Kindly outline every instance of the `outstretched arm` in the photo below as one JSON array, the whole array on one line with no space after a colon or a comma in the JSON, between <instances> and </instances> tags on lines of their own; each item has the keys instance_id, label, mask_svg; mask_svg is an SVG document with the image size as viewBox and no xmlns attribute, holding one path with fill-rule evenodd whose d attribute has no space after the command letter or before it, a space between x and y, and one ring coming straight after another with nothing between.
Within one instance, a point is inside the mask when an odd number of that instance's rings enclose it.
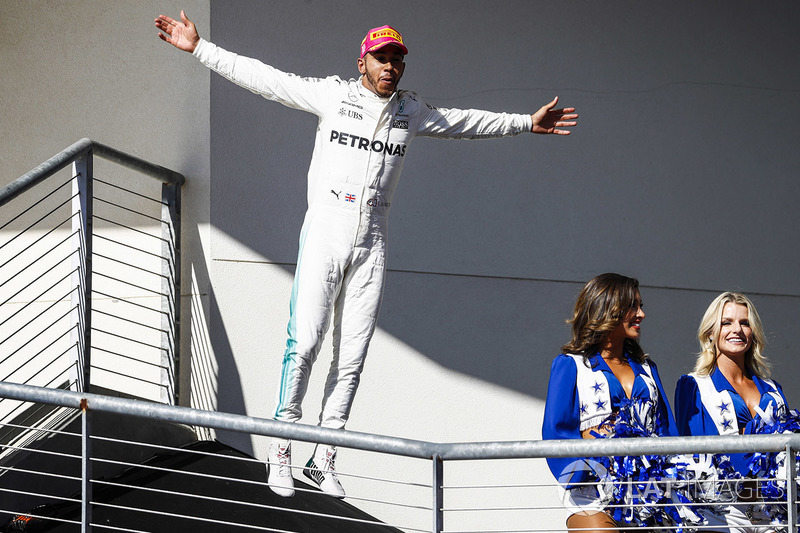
<instances>
[{"instance_id":1,"label":"outstretched arm","mask_svg":"<svg viewBox=\"0 0 800 533\"><path fill-rule=\"evenodd\" d=\"M572 131L558 128L570 127L577 125L578 114L574 113L575 108L570 108L554 109L558 101L558 97L555 97L553 101L543 106L535 113L531 115L532 121L532 126L531 130L533 133L548 134L569 135Z\"/></svg>"},{"instance_id":2,"label":"outstretched arm","mask_svg":"<svg viewBox=\"0 0 800 533\"><path fill-rule=\"evenodd\" d=\"M196 46L200 39L194 23L186 17L185 12L181 9L180 16L181 20L177 21L168 16L162 15L155 19L155 25L162 33L158 33L158 37L179 49L190 53L194 52Z\"/></svg>"}]
</instances>

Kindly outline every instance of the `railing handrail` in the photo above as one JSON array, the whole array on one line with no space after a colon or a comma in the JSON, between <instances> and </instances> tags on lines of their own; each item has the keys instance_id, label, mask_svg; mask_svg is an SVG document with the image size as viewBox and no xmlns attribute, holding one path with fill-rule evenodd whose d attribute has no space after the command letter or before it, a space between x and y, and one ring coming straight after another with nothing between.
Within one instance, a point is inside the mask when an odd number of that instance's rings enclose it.
<instances>
[{"instance_id":1,"label":"railing handrail","mask_svg":"<svg viewBox=\"0 0 800 533\"><path fill-rule=\"evenodd\" d=\"M122 415L252 434L318 443L423 459L458 460L637 455L656 455L710 453L781 452L790 447L795 450L800 449L800 434L746 435L601 439L454 443L438 443L284 422L228 413L206 411L139 400L0 382L0 397Z\"/></svg>"},{"instance_id":2,"label":"railing handrail","mask_svg":"<svg viewBox=\"0 0 800 533\"><path fill-rule=\"evenodd\" d=\"M102 144L87 138L83 138L36 167L0 190L0 207L13 198L36 185L70 164L76 159L90 152L105 159L134 170L165 183L181 186L185 181L185 177L180 173L152 163Z\"/></svg>"}]
</instances>

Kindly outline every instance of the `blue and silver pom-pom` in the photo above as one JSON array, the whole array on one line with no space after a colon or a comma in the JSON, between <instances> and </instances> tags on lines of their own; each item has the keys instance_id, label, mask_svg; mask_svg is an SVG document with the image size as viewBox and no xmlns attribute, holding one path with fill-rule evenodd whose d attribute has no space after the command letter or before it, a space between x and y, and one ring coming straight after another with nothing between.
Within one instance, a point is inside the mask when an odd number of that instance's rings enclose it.
<instances>
[{"instance_id":1,"label":"blue and silver pom-pom","mask_svg":"<svg viewBox=\"0 0 800 533\"><path fill-rule=\"evenodd\" d=\"M655 455L606 457L608 476L612 479L614 489L609 508L615 520L622 523L645 527L674 527L679 532L688 527L701 524L702 520L693 501L692 492L702 466L692 457L673 455L665 456ZM660 414L654 401L649 399L625 399L618 410L599 426L609 431L606 435L595 431L594 436L601 438L655 437L660 424ZM715 484L714 493L719 492Z\"/></svg>"},{"instance_id":2,"label":"blue and silver pom-pom","mask_svg":"<svg viewBox=\"0 0 800 533\"><path fill-rule=\"evenodd\" d=\"M758 493L764 503L764 510L769 516L773 524L779 524L786 523L787 518L786 497L786 481L787 477L786 452L756 452L746 455L749 475L757 479ZM783 405L776 408L774 404L770 404L765 410L758 409L758 414L752 422L752 434L763 434L800 433L800 413L796 410L789 410ZM796 461L794 477L797 478L798 461Z\"/></svg>"}]
</instances>

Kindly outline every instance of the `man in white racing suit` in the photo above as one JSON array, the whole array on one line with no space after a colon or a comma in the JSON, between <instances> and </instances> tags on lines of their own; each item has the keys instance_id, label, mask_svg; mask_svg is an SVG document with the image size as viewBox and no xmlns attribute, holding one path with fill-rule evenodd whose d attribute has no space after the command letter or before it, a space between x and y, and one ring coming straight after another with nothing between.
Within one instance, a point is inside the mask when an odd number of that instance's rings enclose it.
<instances>
[{"instance_id":1,"label":"man in white racing suit","mask_svg":"<svg viewBox=\"0 0 800 533\"><path fill-rule=\"evenodd\" d=\"M331 428L345 428L381 303L385 270L387 221L392 199L411 141L417 136L457 139L495 138L528 132L570 134L562 128L576 125L574 108L555 109L557 98L532 115L508 114L474 110L440 109L424 103L416 93L396 89L405 67L404 58L408 51L399 32L388 26L373 28L365 36L357 63L361 78L346 81L338 77L310 78L284 73L259 61L233 54L199 37L195 27L182 11L180 21L161 15L156 21L161 39L192 54L212 70L248 90L289 107L318 115L319 122L308 177L308 207L300 237L299 252L290 305L291 314L274 419L293 422L301 419L301 406L313 364L333 317L333 361L327 379L319 425ZM275 439L270 446L268 483L274 492L286 497L294 494L289 441ZM340 498L345 494L334 471L335 448L319 445L303 471L327 493Z\"/></svg>"}]
</instances>

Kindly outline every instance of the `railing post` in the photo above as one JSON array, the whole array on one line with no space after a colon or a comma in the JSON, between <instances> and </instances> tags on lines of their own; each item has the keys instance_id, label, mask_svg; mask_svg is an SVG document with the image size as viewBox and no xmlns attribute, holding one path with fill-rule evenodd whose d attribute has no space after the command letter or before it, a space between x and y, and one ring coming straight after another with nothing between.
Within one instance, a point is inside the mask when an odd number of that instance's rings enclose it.
<instances>
[{"instance_id":1,"label":"railing post","mask_svg":"<svg viewBox=\"0 0 800 533\"><path fill-rule=\"evenodd\" d=\"M162 402L173 405L179 405L180 359L181 256L181 246L181 192L179 184L164 184L162 186L162 303L161 368Z\"/></svg>"},{"instance_id":2,"label":"railing post","mask_svg":"<svg viewBox=\"0 0 800 533\"><path fill-rule=\"evenodd\" d=\"M91 441L92 427L91 414L88 408L87 402L84 398L81 403L82 425L81 482L81 533L87 533L91 532L92 528L91 524L92 520L92 459Z\"/></svg>"},{"instance_id":3,"label":"railing post","mask_svg":"<svg viewBox=\"0 0 800 533\"><path fill-rule=\"evenodd\" d=\"M73 325L72 335L76 348L74 367L76 371L75 381L78 390L86 392L90 390L91 348L91 317L93 208L92 153L90 149L85 155L79 157L73 162L72 201L72 232L73 267L72 282L73 292L71 293Z\"/></svg>"},{"instance_id":4,"label":"railing post","mask_svg":"<svg viewBox=\"0 0 800 533\"><path fill-rule=\"evenodd\" d=\"M785 460L786 474L786 488L787 510L787 517L788 533L797 533L797 508L796 504L797 498L796 471L796 456L790 444L786 446L786 456Z\"/></svg>"},{"instance_id":5,"label":"railing post","mask_svg":"<svg viewBox=\"0 0 800 533\"><path fill-rule=\"evenodd\" d=\"M440 533L444 530L443 517L443 509L444 481L443 462L440 456L434 453L432 458L433 472L433 533Z\"/></svg>"}]
</instances>

